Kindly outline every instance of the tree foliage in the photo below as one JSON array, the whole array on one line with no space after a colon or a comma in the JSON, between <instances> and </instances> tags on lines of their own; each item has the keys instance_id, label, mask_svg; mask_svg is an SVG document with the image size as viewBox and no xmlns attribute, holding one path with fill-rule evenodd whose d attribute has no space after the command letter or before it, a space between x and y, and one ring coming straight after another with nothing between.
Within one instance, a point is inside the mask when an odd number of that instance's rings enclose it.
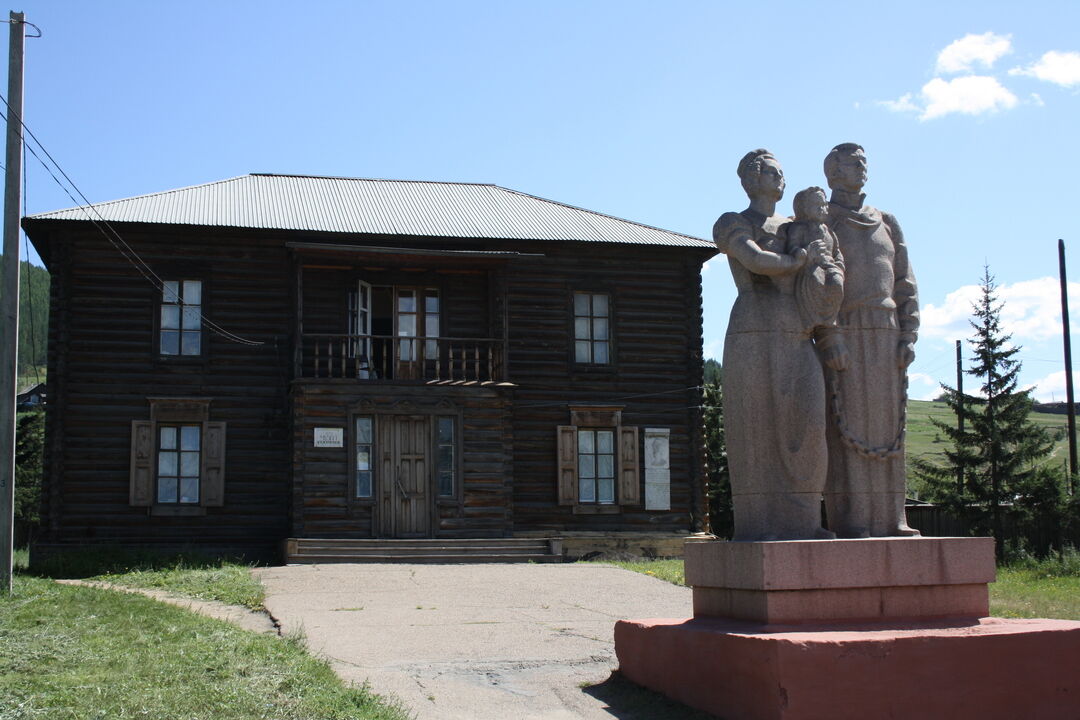
<instances>
[{"instance_id":1,"label":"tree foliage","mask_svg":"<svg viewBox=\"0 0 1080 720\"><path fill-rule=\"evenodd\" d=\"M15 468L14 529L16 547L25 545L40 522L40 509L43 468L44 433L44 413L39 410L18 413L16 429Z\"/></svg>"},{"instance_id":2,"label":"tree foliage","mask_svg":"<svg viewBox=\"0 0 1080 720\"><path fill-rule=\"evenodd\" d=\"M733 530L733 520L730 481L728 468L723 421L723 394L718 363L715 380L706 381L704 388L704 408L703 412L706 458L706 490L708 498L711 531L720 537L731 537Z\"/></svg>"},{"instance_id":3,"label":"tree foliage","mask_svg":"<svg viewBox=\"0 0 1080 720\"><path fill-rule=\"evenodd\" d=\"M44 365L46 360L50 278L49 273L43 268L22 260L20 264L19 335L18 368L19 374L32 373L34 367ZM0 254L0 272L2 272L4 256Z\"/></svg>"},{"instance_id":4,"label":"tree foliage","mask_svg":"<svg viewBox=\"0 0 1080 720\"><path fill-rule=\"evenodd\" d=\"M940 465L918 459L912 460L916 472L926 483L932 499L966 520L973 531L980 533L992 532L1000 555L1004 550L1006 513L1017 526L1026 525L1028 529L1048 521L1065 505L1060 473L1039 463L1052 451L1053 443L1046 431L1028 419L1033 405L1029 390L1018 390L1018 380L1021 364L1016 356L1020 348L1010 343L1011 336L1003 332L1000 319L1003 304L997 299L994 279L985 268L979 301L974 305L971 325L975 333L969 340L973 353L972 365L966 372L980 382L978 395L961 393L943 384L943 400L956 414L963 429L933 419L936 428L951 442L952 448L944 451L946 462Z\"/></svg>"}]
</instances>

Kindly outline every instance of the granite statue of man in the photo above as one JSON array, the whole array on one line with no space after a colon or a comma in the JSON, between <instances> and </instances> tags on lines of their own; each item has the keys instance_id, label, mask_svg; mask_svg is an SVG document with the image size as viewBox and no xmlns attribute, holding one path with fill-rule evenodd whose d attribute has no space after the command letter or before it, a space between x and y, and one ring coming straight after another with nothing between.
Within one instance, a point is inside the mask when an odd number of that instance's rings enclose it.
<instances>
[{"instance_id":1,"label":"granite statue of man","mask_svg":"<svg viewBox=\"0 0 1080 720\"><path fill-rule=\"evenodd\" d=\"M894 216L864 204L867 166L863 147L852 143L839 144L825 157L824 170L831 192L828 225L836 236L845 264L843 295L837 323L847 356L825 365L830 397L827 432L829 460L825 497L828 526L842 538L918 535L907 523L904 504L906 487L904 448L904 428L906 420L907 367L912 363L919 322L917 288L901 230Z\"/></svg>"},{"instance_id":2,"label":"granite statue of man","mask_svg":"<svg viewBox=\"0 0 1080 720\"><path fill-rule=\"evenodd\" d=\"M821 315L813 308L801 314L795 290L799 275L811 257L824 264L831 254L822 237L806 237L795 247L789 247L784 232L789 220L775 211L786 185L780 163L765 149L747 152L736 170L751 204L744 211L724 213L717 221L712 234L719 250L727 255L738 295L731 312L724 348L725 426L734 515L734 539L747 541L830 538L834 535L821 527L821 498L826 479L827 451L825 424L826 391L818 351L812 339L814 326L803 319ZM811 303L819 293L808 292Z\"/></svg>"}]
</instances>

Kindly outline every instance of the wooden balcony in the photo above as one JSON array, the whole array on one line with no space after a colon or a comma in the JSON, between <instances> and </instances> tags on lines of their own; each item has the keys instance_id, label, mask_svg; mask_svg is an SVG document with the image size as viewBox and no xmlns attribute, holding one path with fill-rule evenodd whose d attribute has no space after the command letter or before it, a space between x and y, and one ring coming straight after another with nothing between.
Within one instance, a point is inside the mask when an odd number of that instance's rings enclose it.
<instances>
[{"instance_id":1,"label":"wooden balcony","mask_svg":"<svg viewBox=\"0 0 1080 720\"><path fill-rule=\"evenodd\" d=\"M472 382L501 382L506 380L505 361L505 341L500 338L464 338L331 334L303 334L297 356L297 377L329 379L351 379L359 381Z\"/></svg>"}]
</instances>

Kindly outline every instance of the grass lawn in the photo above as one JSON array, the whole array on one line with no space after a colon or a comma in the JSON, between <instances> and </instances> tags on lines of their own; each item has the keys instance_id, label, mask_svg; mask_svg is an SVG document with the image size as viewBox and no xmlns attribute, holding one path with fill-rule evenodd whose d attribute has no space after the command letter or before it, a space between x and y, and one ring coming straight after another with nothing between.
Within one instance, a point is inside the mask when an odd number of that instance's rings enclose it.
<instances>
[{"instance_id":1,"label":"grass lawn","mask_svg":"<svg viewBox=\"0 0 1080 720\"><path fill-rule=\"evenodd\" d=\"M70 552L48 559L39 567L31 568L32 574L53 578L79 578L110 583L128 587L160 590L205 600L213 600L254 610L261 610L264 593L262 586L251 574L251 566L243 563L191 553L181 553L170 556L116 549L96 549L86 552ZM21 567L26 567L24 551L19 551L24 557ZM18 553L15 565L20 566Z\"/></svg>"},{"instance_id":2,"label":"grass lawn","mask_svg":"<svg viewBox=\"0 0 1080 720\"><path fill-rule=\"evenodd\" d=\"M1080 562L1049 561L1041 563L1032 562L1023 566L999 567L997 582L990 584L991 615L1002 617L1036 617L1080 620ZM685 585L683 559L661 559L626 562L608 561L601 562L650 575L680 585Z\"/></svg>"},{"instance_id":3,"label":"grass lawn","mask_svg":"<svg viewBox=\"0 0 1080 720\"><path fill-rule=\"evenodd\" d=\"M60 584L17 574L13 596L0 599L0 720L135 720L359 720L363 719L402 720L408 715L364 689L345 687L326 663L310 657L298 641L247 632L230 625L136 595Z\"/></svg>"}]
</instances>

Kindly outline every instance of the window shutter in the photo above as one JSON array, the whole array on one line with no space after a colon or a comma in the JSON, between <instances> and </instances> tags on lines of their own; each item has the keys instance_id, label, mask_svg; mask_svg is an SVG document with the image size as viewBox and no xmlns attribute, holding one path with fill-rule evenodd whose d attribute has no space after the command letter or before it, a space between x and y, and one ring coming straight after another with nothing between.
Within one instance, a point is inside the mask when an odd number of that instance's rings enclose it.
<instances>
[{"instance_id":1,"label":"window shutter","mask_svg":"<svg viewBox=\"0 0 1080 720\"><path fill-rule=\"evenodd\" d=\"M152 423L148 421L132 421L129 490L129 504L133 506L149 506L153 504L154 494L154 476L152 463L154 454L154 442L152 430Z\"/></svg>"},{"instance_id":2,"label":"window shutter","mask_svg":"<svg viewBox=\"0 0 1080 720\"><path fill-rule=\"evenodd\" d=\"M577 501L577 428L573 426L558 426L558 505L575 505Z\"/></svg>"},{"instance_id":3,"label":"window shutter","mask_svg":"<svg viewBox=\"0 0 1080 720\"><path fill-rule=\"evenodd\" d=\"M201 506L218 507L224 505L225 438L226 432L226 422L205 422L204 427L204 436L202 466L202 475L200 491L200 502Z\"/></svg>"},{"instance_id":4,"label":"window shutter","mask_svg":"<svg viewBox=\"0 0 1080 720\"><path fill-rule=\"evenodd\" d=\"M618 431L619 439L619 503L626 505L636 505L641 503L639 477L638 444L638 427L620 427Z\"/></svg>"}]
</instances>

